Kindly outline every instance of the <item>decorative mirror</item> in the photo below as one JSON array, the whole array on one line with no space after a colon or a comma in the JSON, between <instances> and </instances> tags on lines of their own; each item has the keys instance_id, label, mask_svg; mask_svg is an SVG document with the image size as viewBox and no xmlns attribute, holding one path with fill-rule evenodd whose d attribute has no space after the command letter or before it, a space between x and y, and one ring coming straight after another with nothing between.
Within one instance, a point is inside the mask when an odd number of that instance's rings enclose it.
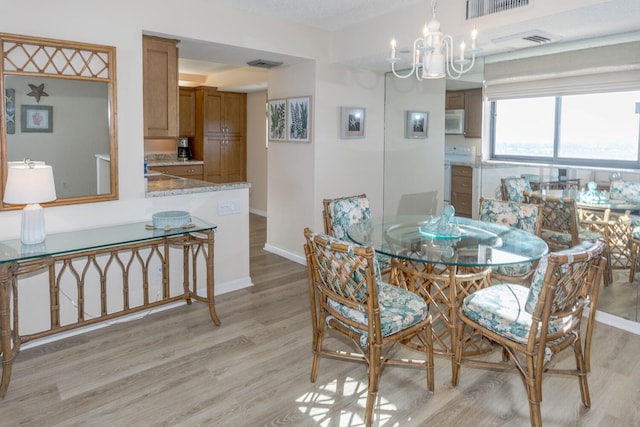
<instances>
[{"instance_id":1,"label":"decorative mirror","mask_svg":"<svg viewBox=\"0 0 640 427\"><path fill-rule=\"evenodd\" d=\"M6 183L8 162L20 162L26 159L45 163L53 168L57 200L46 205L62 205L114 200L118 198L117 177L116 88L115 47L56 40L0 33L1 59L0 66L0 92L6 95L1 106L0 135L0 162L2 184L0 191L0 210L16 209L20 206L5 204L1 202Z\"/></svg>"}]
</instances>

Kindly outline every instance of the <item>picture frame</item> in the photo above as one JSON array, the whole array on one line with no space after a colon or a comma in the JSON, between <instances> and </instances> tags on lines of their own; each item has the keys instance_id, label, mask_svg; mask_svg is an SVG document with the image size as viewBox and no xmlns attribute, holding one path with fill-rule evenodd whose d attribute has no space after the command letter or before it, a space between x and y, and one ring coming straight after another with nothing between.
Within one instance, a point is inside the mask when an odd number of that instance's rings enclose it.
<instances>
[{"instance_id":1,"label":"picture frame","mask_svg":"<svg viewBox=\"0 0 640 427\"><path fill-rule=\"evenodd\" d=\"M345 106L341 107L340 124L341 131L340 135L342 139L350 139L365 138L365 127L366 109L362 107L352 107Z\"/></svg>"},{"instance_id":2,"label":"picture frame","mask_svg":"<svg viewBox=\"0 0 640 427\"><path fill-rule=\"evenodd\" d=\"M428 136L428 129L429 125L428 121L429 117L429 113L421 111L407 110L406 113L406 119L405 138L414 139L426 139Z\"/></svg>"},{"instance_id":3,"label":"picture frame","mask_svg":"<svg viewBox=\"0 0 640 427\"><path fill-rule=\"evenodd\" d=\"M53 106L33 105L21 105L21 131L27 133L49 133L53 132Z\"/></svg>"},{"instance_id":4,"label":"picture frame","mask_svg":"<svg viewBox=\"0 0 640 427\"><path fill-rule=\"evenodd\" d=\"M307 96L305 97L287 98L287 140L295 142L310 142L311 120L311 97Z\"/></svg>"},{"instance_id":5,"label":"picture frame","mask_svg":"<svg viewBox=\"0 0 640 427\"><path fill-rule=\"evenodd\" d=\"M271 141L287 141L287 103L286 99L268 100L268 139Z\"/></svg>"}]
</instances>

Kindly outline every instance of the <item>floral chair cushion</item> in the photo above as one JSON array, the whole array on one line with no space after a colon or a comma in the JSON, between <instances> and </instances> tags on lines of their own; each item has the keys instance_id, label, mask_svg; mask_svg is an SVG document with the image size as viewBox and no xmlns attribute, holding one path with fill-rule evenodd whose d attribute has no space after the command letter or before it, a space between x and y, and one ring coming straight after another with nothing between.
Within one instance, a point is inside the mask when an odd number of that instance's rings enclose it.
<instances>
[{"instance_id":1,"label":"floral chair cushion","mask_svg":"<svg viewBox=\"0 0 640 427\"><path fill-rule=\"evenodd\" d=\"M380 311L381 332L383 337L386 337L412 326L423 320L427 316L428 312L427 306L423 298L418 295L404 289L382 282L379 286L379 292L378 296ZM360 343L365 348L368 344L368 317L366 311L361 311L343 305L333 300L329 299L327 303L330 307L349 319L361 325L362 329L355 330L361 334Z\"/></svg>"},{"instance_id":2,"label":"floral chair cushion","mask_svg":"<svg viewBox=\"0 0 640 427\"><path fill-rule=\"evenodd\" d=\"M524 202L524 191L531 192L532 190L529 181L524 178L518 177L512 178L505 178L503 181L503 193L507 201Z\"/></svg>"},{"instance_id":3,"label":"floral chair cushion","mask_svg":"<svg viewBox=\"0 0 640 427\"><path fill-rule=\"evenodd\" d=\"M619 180L611 181L610 192L610 199L624 200L634 203L640 203L640 183L636 182L631 182Z\"/></svg>"},{"instance_id":4,"label":"floral chair cushion","mask_svg":"<svg viewBox=\"0 0 640 427\"><path fill-rule=\"evenodd\" d=\"M482 221L494 223L520 229L531 233L536 234L538 226L538 214L540 207L534 204L527 204L509 201L502 201L487 199L483 199L480 207L479 218ZM493 271L499 275L516 277L526 275L532 268L532 263L522 263L518 264L494 266Z\"/></svg>"},{"instance_id":5,"label":"floral chair cushion","mask_svg":"<svg viewBox=\"0 0 640 427\"><path fill-rule=\"evenodd\" d=\"M342 240L348 240L347 232L348 228L352 225L371 218L369 202L366 197L351 197L349 198L337 199L331 202L328 207L332 220L333 236ZM383 270L390 268L391 262L390 257L386 255L377 253L376 258L380 268Z\"/></svg>"},{"instance_id":6,"label":"floral chair cushion","mask_svg":"<svg viewBox=\"0 0 640 427\"><path fill-rule=\"evenodd\" d=\"M509 284L498 284L475 292L464 299L462 309L466 316L483 326L518 343L527 344L532 323L532 314L525 308L531 290L521 285ZM549 328L549 334L562 330L564 326L571 322L571 316L561 320L555 319L550 319ZM541 260L539 265L543 264Z\"/></svg>"}]
</instances>

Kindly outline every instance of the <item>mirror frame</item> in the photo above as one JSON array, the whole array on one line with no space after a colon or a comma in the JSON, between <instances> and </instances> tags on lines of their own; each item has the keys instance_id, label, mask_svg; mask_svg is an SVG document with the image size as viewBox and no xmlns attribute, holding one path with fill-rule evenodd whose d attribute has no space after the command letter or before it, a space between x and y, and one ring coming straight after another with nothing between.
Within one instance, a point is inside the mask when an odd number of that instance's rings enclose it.
<instances>
[{"instance_id":1,"label":"mirror frame","mask_svg":"<svg viewBox=\"0 0 640 427\"><path fill-rule=\"evenodd\" d=\"M53 206L99 202L118 199L118 168L116 96L116 48L111 46L84 43L19 35L0 33L0 93L5 94L5 75L43 77L50 77L108 83L108 114L110 149L110 193L61 198L42 205ZM6 102L2 101L0 107L0 162L1 176L0 199L0 211L20 209L24 206L6 204L2 201L7 178L8 160L6 124Z\"/></svg>"}]
</instances>

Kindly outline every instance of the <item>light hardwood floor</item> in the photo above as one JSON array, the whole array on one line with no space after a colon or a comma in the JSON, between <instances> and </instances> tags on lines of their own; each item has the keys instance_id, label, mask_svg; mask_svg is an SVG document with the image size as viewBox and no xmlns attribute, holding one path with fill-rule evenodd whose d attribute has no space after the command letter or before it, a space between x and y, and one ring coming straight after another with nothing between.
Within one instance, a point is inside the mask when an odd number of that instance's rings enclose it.
<instances>
[{"instance_id":1,"label":"light hardwood floor","mask_svg":"<svg viewBox=\"0 0 640 427\"><path fill-rule=\"evenodd\" d=\"M267 226L264 218L251 215L251 274L255 287L219 296L216 309L223 324L218 328L211 323L205 304L198 303L152 314L144 318L20 352L14 364L12 381L6 398L0 402L0 426L289 426L361 426L367 377L364 365L323 358L317 383L310 383L311 344L306 268L262 250ZM518 375L462 367L460 386L451 387L449 361L436 358L436 393L427 393L424 372L413 369L390 366L383 371L374 422L377 426L529 426L528 404L524 387ZM544 426L640 426L640 337L598 323L596 329L589 382L593 407L586 409L581 404L577 380L572 377L545 377L542 411Z\"/></svg>"}]
</instances>

